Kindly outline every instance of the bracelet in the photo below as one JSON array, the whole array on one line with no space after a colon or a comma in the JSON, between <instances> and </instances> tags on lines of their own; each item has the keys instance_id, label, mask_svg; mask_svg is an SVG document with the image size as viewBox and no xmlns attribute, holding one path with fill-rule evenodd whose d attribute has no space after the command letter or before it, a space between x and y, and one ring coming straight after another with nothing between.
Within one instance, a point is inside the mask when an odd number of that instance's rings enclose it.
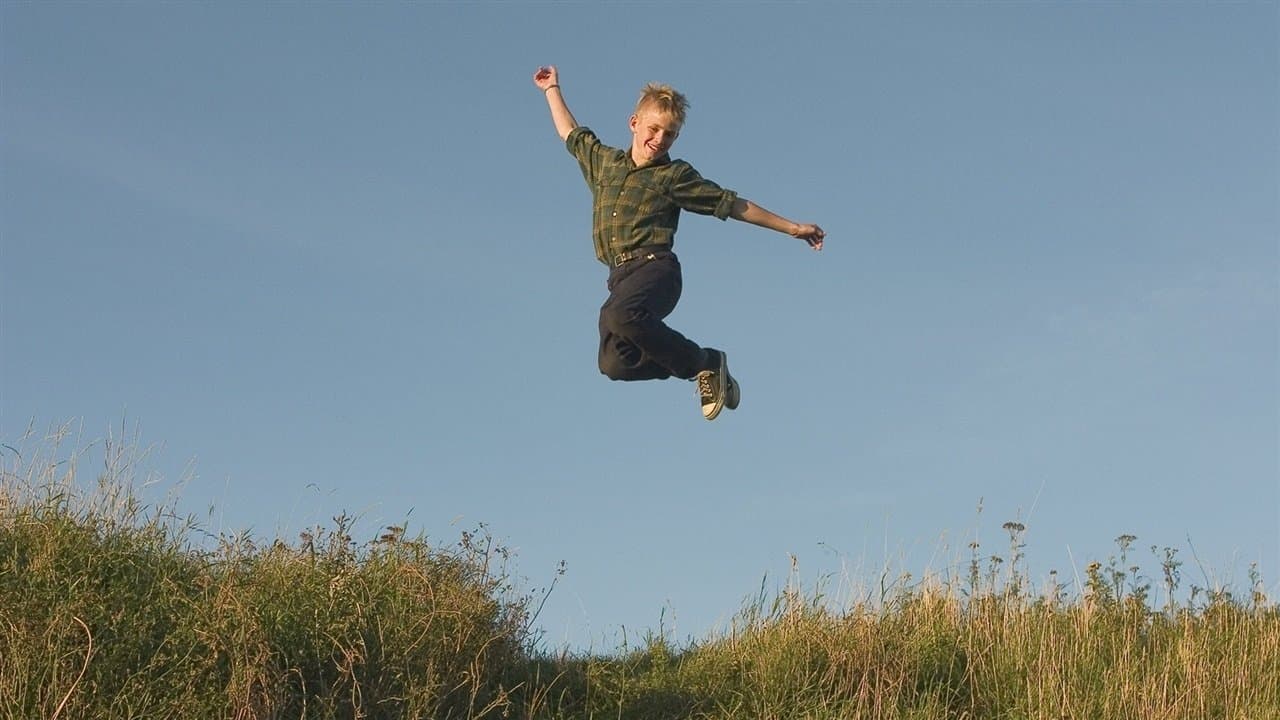
<instances>
[{"instance_id":1,"label":"bracelet","mask_svg":"<svg viewBox=\"0 0 1280 720\"><path fill-rule=\"evenodd\" d=\"M548 91L551 89L561 87L557 84L554 84L544 88L544 92Z\"/></svg>"}]
</instances>

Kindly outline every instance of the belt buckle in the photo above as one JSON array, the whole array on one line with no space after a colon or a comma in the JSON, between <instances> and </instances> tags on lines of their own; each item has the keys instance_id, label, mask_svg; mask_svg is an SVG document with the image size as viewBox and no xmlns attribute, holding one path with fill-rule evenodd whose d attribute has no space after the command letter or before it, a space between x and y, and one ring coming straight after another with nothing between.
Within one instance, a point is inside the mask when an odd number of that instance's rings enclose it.
<instances>
[{"instance_id":1,"label":"belt buckle","mask_svg":"<svg viewBox=\"0 0 1280 720\"><path fill-rule=\"evenodd\" d=\"M631 260L631 253L622 253L614 257L612 264L614 268L619 267L623 264Z\"/></svg>"}]
</instances>

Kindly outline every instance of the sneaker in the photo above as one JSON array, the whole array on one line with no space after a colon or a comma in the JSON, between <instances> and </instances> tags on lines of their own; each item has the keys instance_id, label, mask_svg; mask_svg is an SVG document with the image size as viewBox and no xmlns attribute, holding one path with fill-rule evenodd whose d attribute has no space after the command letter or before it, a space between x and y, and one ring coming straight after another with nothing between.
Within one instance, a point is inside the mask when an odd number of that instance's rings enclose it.
<instances>
[{"instance_id":1,"label":"sneaker","mask_svg":"<svg viewBox=\"0 0 1280 720\"><path fill-rule=\"evenodd\" d=\"M729 410L736 410L739 404L740 398L740 388L737 380L730 375L728 375L727 386L724 407Z\"/></svg>"},{"instance_id":2,"label":"sneaker","mask_svg":"<svg viewBox=\"0 0 1280 720\"><path fill-rule=\"evenodd\" d=\"M698 373L695 379L697 393L700 399L702 411L704 418L710 421L716 418L725 405L729 375L727 367L727 358L725 353L717 351L719 358L719 364L717 370L705 370Z\"/></svg>"}]
</instances>

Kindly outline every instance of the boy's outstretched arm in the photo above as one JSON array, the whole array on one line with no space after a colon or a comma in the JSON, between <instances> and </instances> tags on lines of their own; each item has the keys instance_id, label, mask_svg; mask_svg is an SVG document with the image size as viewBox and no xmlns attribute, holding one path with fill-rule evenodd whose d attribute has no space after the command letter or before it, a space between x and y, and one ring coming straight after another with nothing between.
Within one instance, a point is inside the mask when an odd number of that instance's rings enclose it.
<instances>
[{"instance_id":1,"label":"boy's outstretched arm","mask_svg":"<svg viewBox=\"0 0 1280 720\"><path fill-rule=\"evenodd\" d=\"M805 241L815 250L822 250L825 233L817 224L797 223L775 214L744 198L737 198L729 216L736 219L780 232Z\"/></svg>"},{"instance_id":2,"label":"boy's outstretched arm","mask_svg":"<svg viewBox=\"0 0 1280 720\"><path fill-rule=\"evenodd\" d=\"M543 91L548 103L554 125L561 139L565 140L571 131L578 126L576 121L566 105L561 92L558 77L558 72L555 66L545 66L538 69L533 78L535 85Z\"/></svg>"}]
</instances>

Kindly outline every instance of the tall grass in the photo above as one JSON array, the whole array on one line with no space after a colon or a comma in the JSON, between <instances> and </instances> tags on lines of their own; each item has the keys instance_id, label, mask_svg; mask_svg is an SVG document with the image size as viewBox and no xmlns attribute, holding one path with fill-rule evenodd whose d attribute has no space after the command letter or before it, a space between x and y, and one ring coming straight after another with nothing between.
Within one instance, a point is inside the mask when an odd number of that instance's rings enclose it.
<instances>
[{"instance_id":1,"label":"tall grass","mask_svg":"<svg viewBox=\"0 0 1280 720\"><path fill-rule=\"evenodd\" d=\"M1157 580L1147 580L1127 558L1135 537L1120 536L1118 558L1089 565L1078 587L1061 587L1055 578L1033 590L1022 555L1024 526L1009 522L1009 554L960 562L951 575L901 580L857 600L832 602L821 587L803 589L795 579L777 594L759 592L723 631L678 647L661 630L610 654L553 653L535 644L533 598L512 586L504 551L482 532L439 546L394 527L367 542L355 542L346 515L291 540L258 541L245 535L208 539L198 524L175 513L172 506L146 507L133 494L136 448L108 439L103 472L88 488L78 478L81 453L61 453L56 442L28 453L4 445L0 505L0 714L8 718L308 718L751 719L768 720L939 719L1132 720L1136 718L1258 720L1280 718L1280 613L1256 577L1241 598L1222 588L1181 593L1177 551L1164 548ZM1153 607L1153 584L1164 600Z\"/></svg>"},{"instance_id":2,"label":"tall grass","mask_svg":"<svg viewBox=\"0 0 1280 720\"><path fill-rule=\"evenodd\" d=\"M483 718L509 706L506 686L518 683L529 635L527 603L515 597L501 565L502 552L483 536L466 535L460 543L442 549L393 529L373 542L356 544L349 535L350 519L340 515L331 527L305 533L296 541L259 544L247 536L220 537L212 551L200 548L195 524L164 507L147 509L130 490L128 453L107 441L106 466L95 489L84 491L77 483L78 455L54 460L47 452L23 461L17 449L7 448L0 502L0 711L8 718Z\"/></svg>"},{"instance_id":3,"label":"tall grass","mask_svg":"<svg viewBox=\"0 0 1280 720\"><path fill-rule=\"evenodd\" d=\"M753 605L730 632L677 653L661 637L650 637L643 647L620 658L586 660L581 685L596 684L595 702L586 706L586 716L638 718L673 717L736 718L1117 718L1280 718L1280 620L1273 609L1253 610L1220 600L1198 612L1183 610L1172 617L1144 610L1138 603L1052 605L1043 601L994 595L967 602L943 589L907 592L882 609L855 608L836 614L820 605L776 603L769 610Z\"/></svg>"}]
</instances>

